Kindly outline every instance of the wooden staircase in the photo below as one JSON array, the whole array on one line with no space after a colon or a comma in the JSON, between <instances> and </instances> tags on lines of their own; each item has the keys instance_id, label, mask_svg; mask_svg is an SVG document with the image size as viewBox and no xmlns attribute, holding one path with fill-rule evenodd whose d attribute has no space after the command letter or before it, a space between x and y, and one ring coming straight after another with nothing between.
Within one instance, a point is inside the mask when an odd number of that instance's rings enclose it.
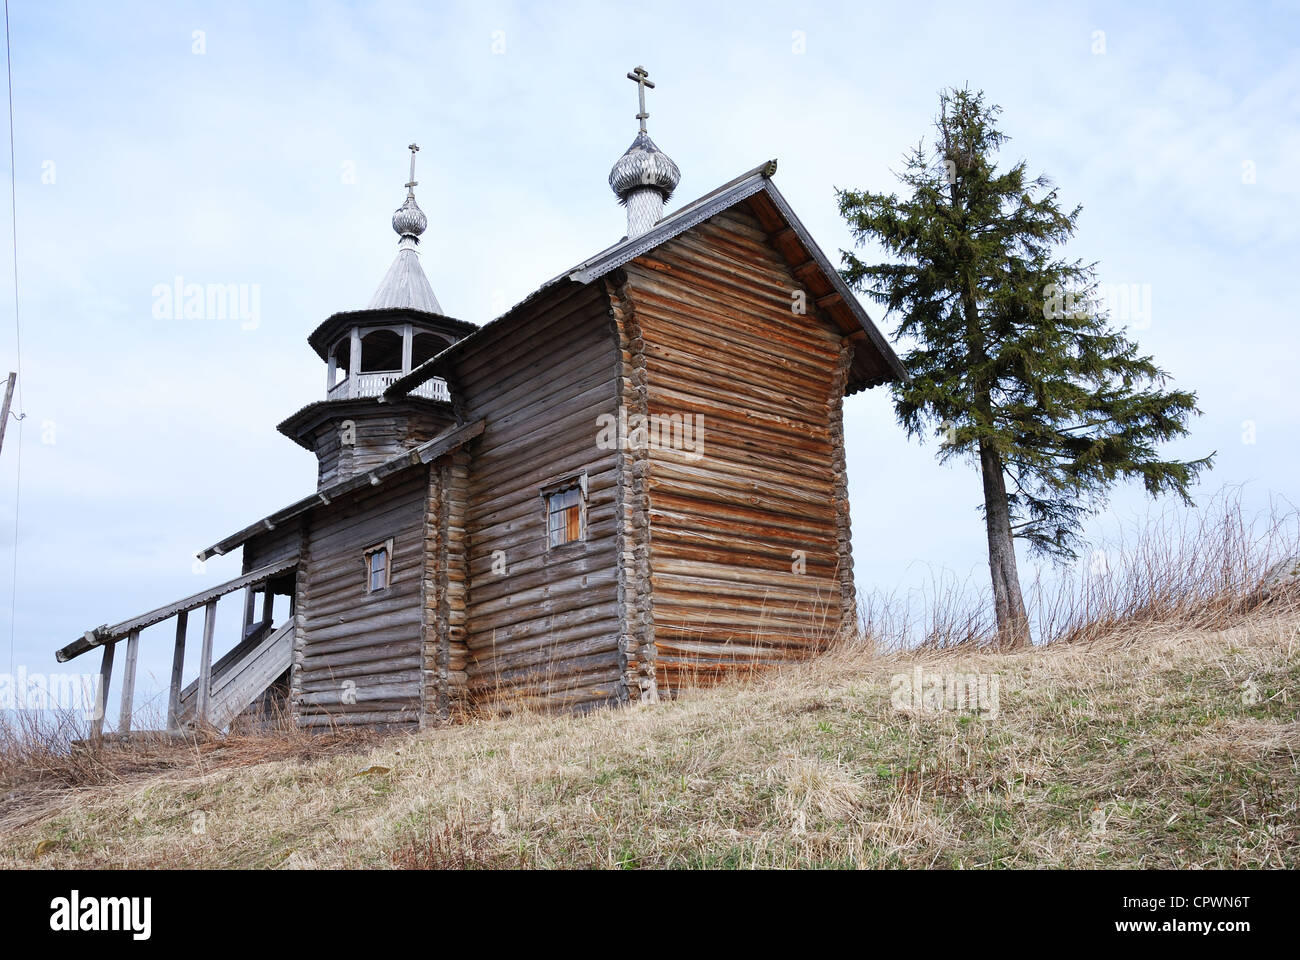
<instances>
[{"instance_id":1,"label":"wooden staircase","mask_svg":"<svg viewBox=\"0 0 1300 960\"><path fill-rule=\"evenodd\" d=\"M117 728L112 735L120 740L131 736L136 670L141 631L175 617L175 638L167 716L167 734L182 735L188 730L221 731L247 711L255 721L265 721L268 708L277 701L279 682L291 668L294 612L293 591L298 558L294 556L251 570L236 578L115 625L97 627L56 652L57 661L66 662L98 647L103 650L89 739L101 741L116 646L126 640L125 667ZM213 664L215 617L219 598L241 590L246 593L240 643ZM187 686L182 687L189 612L204 609L199 677ZM288 616L280 627L274 627L274 599L277 594L290 597ZM256 595L261 594L262 617L254 622Z\"/></svg>"},{"instance_id":2,"label":"wooden staircase","mask_svg":"<svg viewBox=\"0 0 1300 960\"><path fill-rule=\"evenodd\" d=\"M293 623L292 619L278 628L257 630L215 663L212 668L211 689L207 710L206 725L219 729L224 728L260 697L282 675L289 670L292 660ZM177 717L178 726L191 726L195 723L199 684L197 678L181 692Z\"/></svg>"}]
</instances>

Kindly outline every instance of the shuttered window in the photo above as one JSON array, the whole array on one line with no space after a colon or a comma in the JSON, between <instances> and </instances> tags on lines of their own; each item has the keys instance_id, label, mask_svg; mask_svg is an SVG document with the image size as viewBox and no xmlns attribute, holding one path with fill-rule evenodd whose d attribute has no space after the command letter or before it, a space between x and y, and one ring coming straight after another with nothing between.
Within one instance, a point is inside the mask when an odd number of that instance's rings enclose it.
<instances>
[{"instance_id":1,"label":"shuttered window","mask_svg":"<svg viewBox=\"0 0 1300 960\"><path fill-rule=\"evenodd\" d=\"M585 508L583 489L577 480L571 483L551 489L544 493L546 504L549 541L549 547L556 547L568 543L585 539Z\"/></svg>"}]
</instances>

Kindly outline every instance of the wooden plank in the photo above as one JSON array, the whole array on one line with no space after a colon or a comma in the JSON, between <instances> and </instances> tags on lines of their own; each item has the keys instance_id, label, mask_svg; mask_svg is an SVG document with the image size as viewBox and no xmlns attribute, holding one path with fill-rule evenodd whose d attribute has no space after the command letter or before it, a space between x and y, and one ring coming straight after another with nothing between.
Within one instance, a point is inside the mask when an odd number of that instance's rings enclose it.
<instances>
[{"instance_id":1,"label":"wooden plank","mask_svg":"<svg viewBox=\"0 0 1300 960\"><path fill-rule=\"evenodd\" d=\"M211 680L213 641L217 600L209 600L205 607L205 611L195 718L197 724L201 726L206 725L211 694Z\"/></svg>"},{"instance_id":2,"label":"wooden plank","mask_svg":"<svg viewBox=\"0 0 1300 960\"><path fill-rule=\"evenodd\" d=\"M296 567L299 561L296 557L261 567L239 577L118 624L88 632L86 636L63 648L56 653L56 659L60 662L65 662L78 656L99 645L114 643L127 636L133 630L139 630L167 619L183 611L194 609L220 597L281 574Z\"/></svg>"},{"instance_id":3,"label":"wooden plank","mask_svg":"<svg viewBox=\"0 0 1300 960\"><path fill-rule=\"evenodd\" d=\"M105 645L102 657L95 704L91 726L91 735L94 740L102 738L103 729L111 678L115 646L111 645Z\"/></svg>"},{"instance_id":4,"label":"wooden plank","mask_svg":"<svg viewBox=\"0 0 1300 960\"><path fill-rule=\"evenodd\" d=\"M167 722L167 730L177 730L178 722L187 628L188 611L182 611L177 618L175 642L171 676Z\"/></svg>"},{"instance_id":5,"label":"wooden plank","mask_svg":"<svg viewBox=\"0 0 1300 960\"><path fill-rule=\"evenodd\" d=\"M292 664L293 623L286 623L277 630L265 633L257 641L241 645L221 658L212 668L207 713L207 724L218 729L225 726L261 696ZM181 722L194 721L197 716L198 680L182 691L178 717Z\"/></svg>"},{"instance_id":6,"label":"wooden plank","mask_svg":"<svg viewBox=\"0 0 1300 960\"><path fill-rule=\"evenodd\" d=\"M119 720L117 730L118 735L129 734L131 727L139 641L139 630L134 630L128 635L127 644L127 650L124 666L123 686L120 701Z\"/></svg>"},{"instance_id":7,"label":"wooden plank","mask_svg":"<svg viewBox=\"0 0 1300 960\"><path fill-rule=\"evenodd\" d=\"M292 651L292 624L286 624L278 630L267 634L253 651L232 665L214 685L207 715L209 725L223 728L267 690L291 665Z\"/></svg>"}]
</instances>

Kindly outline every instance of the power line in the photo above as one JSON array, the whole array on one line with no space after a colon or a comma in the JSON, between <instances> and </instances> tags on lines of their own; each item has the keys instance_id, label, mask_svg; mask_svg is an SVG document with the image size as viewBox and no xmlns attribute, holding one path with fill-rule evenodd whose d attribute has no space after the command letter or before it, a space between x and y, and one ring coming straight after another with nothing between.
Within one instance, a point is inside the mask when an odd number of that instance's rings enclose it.
<instances>
[{"instance_id":1,"label":"power line","mask_svg":"<svg viewBox=\"0 0 1300 960\"><path fill-rule=\"evenodd\" d=\"M9 18L9 2L5 0L5 24L6 62L9 116L9 139L11 167L11 212L16 349L17 395L19 412L17 416L19 428L14 511L13 562L11 584L9 655L9 674L13 676L15 643L19 532L19 511L21 498L22 442L23 421L26 415L22 400L23 383L21 359L21 329L19 311L19 283L16 208L16 175L12 67Z\"/></svg>"},{"instance_id":2,"label":"power line","mask_svg":"<svg viewBox=\"0 0 1300 960\"><path fill-rule=\"evenodd\" d=\"M17 228L16 213L16 175L12 67L9 20L9 2L5 0L5 26L7 79L8 91L10 156L11 162L11 214L16 344L17 396L20 421L26 415L22 401L23 392L21 333L19 314Z\"/></svg>"}]
</instances>

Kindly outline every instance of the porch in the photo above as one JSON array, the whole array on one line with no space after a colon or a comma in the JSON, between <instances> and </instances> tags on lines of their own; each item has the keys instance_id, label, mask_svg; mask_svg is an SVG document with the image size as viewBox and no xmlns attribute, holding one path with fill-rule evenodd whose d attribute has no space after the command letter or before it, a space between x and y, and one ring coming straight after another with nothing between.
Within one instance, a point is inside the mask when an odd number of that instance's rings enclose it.
<instances>
[{"instance_id":1,"label":"porch","mask_svg":"<svg viewBox=\"0 0 1300 960\"><path fill-rule=\"evenodd\" d=\"M219 730L225 728L272 688L291 667L294 618L293 585L298 563L297 557L262 567L191 596L114 625L97 627L55 653L58 662L66 662L99 647L102 653L91 721L91 740L102 740L118 644L125 640L119 709L114 737L125 738L132 733L141 631L175 619L172 662L165 730L173 735L192 730ZM213 661L217 605L222 597L241 590L246 592L238 643L220 659ZM204 609L198 676L186 686L183 682L190 613L200 608ZM275 622L275 596L288 595L288 610L279 626Z\"/></svg>"}]
</instances>

